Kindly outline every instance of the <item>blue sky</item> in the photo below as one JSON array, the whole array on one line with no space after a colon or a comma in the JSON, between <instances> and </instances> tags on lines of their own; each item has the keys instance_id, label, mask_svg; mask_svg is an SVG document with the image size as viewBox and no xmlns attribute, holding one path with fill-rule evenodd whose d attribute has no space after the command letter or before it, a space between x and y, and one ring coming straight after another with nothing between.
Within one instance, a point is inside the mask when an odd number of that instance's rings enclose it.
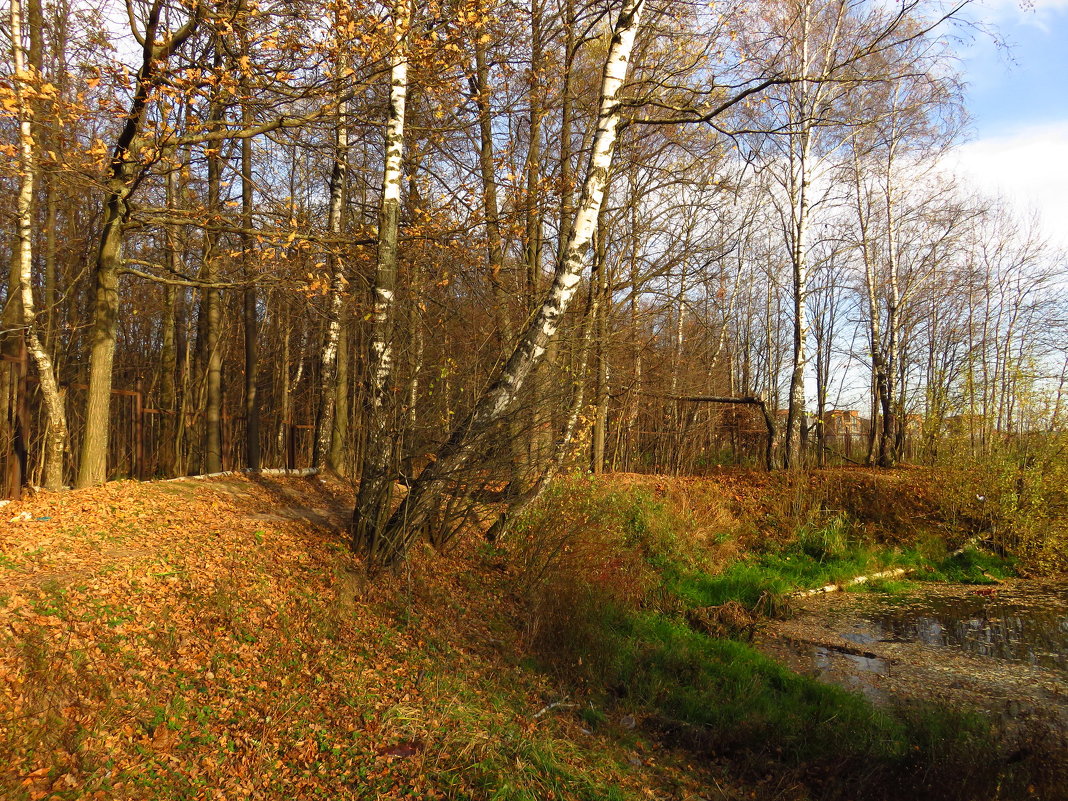
<instances>
[{"instance_id":1,"label":"blue sky","mask_svg":"<svg viewBox=\"0 0 1068 801\"><path fill-rule=\"evenodd\" d=\"M971 7L968 15L991 27L1006 46L978 33L960 45L961 66L966 84L966 102L972 118L972 139L957 149L954 159L956 169L986 191L1002 194L1024 211L1035 209L1042 215L1044 231L1058 244L1068 248L1068 0L982 0Z\"/></svg>"},{"instance_id":2,"label":"blue sky","mask_svg":"<svg viewBox=\"0 0 1068 801\"><path fill-rule=\"evenodd\" d=\"M1027 8L1017 0L984 0L974 6L970 14L989 24L1005 43L1003 48L989 37L980 34L961 48L963 70L967 83L968 104L980 137L1009 133L1025 125L1060 122L1068 119L1068 0L1037 0Z\"/></svg>"}]
</instances>

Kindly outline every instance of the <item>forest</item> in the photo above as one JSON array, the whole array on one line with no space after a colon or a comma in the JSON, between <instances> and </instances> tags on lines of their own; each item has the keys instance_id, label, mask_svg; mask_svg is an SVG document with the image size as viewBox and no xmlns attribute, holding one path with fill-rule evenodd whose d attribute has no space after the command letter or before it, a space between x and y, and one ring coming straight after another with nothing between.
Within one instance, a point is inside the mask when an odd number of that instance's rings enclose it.
<instances>
[{"instance_id":1,"label":"forest","mask_svg":"<svg viewBox=\"0 0 1068 801\"><path fill-rule=\"evenodd\" d=\"M9 267L0 298L0 796L21 799L144 798L737 799L1060 799L1068 786L1066 413L1068 322L1064 253L1039 217L962 179L949 156L971 133L961 55L977 39L1000 40L964 0L6 0L0 25L0 251Z\"/></svg>"},{"instance_id":2,"label":"forest","mask_svg":"<svg viewBox=\"0 0 1068 801\"><path fill-rule=\"evenodd\" d=\"M672 3L375 3L131 2L127 7L24 0L11 4L3 91L10 271L4 290L0 454L10 495L24 484L85 487L116 477L163 477L237 469L322 467L363 480L355 529L367 547L387 527L391 559L405 550L397 521L387 523L395 477L412 489L404 510L416 530L429 515L444 533L456 526L472 496L493 491L521 500L564 462L602 471L694 472L723 463L762 463L774 468L847 461L889 467L905 458L925 462L1054 429L1061 421L1065 352L1061 259L1032 221L941 170L939 157L967 129L953 42L974 35L961 8L931 3L808 2Z\"/></svg>"}]
</instances>

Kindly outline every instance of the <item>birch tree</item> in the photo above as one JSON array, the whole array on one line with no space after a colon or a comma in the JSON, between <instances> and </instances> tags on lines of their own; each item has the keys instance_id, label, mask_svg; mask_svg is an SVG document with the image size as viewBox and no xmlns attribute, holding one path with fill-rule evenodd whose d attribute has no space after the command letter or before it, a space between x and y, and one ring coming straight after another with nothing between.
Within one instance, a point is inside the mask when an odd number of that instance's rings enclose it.
<instances>
[{"instance_id":1,"label":"birch tree","mask_svg":"<svg viewBox=\"0 0 1068 801\"><path fill-rule=\"evenodd\" d=\"M377 559L382 548L379 533L391 506L393 478L397 446L393 414L396 404L393 391L395 348L394 336L398 259L398 237L402 189L405 128L405 112L408 90L408 39L412 17L412 0L397 0L392 9L393 42L390 57L390 88L388 112L385 129L385 159L378 233L378 252L372 291L372 320L367 358L366 381L365 439L359 489L352 524L353 548L367 553L370 559Z\"/></svg>"},{"instance_id":2,"label":"birch tree","mask_svg":"<svg viewBox=\"0 0 1068 801\"><path fill-rule=\"evenodd\" d=\"M482 395L466 418L453 429L448 439L413 483L401 504L381 529L370 536L357 530L356 544L368 552L371 566L394 564L405 556L416 535L428 521L433 510L448 490L450 480L476 452L478 438L492 426L519 397L531 372L543 357L580 283L604 198L620 123L622 92L645 0L625 0L615 24L603 72L597 124L575 217L552 284L496 379Z\"/></svg>"},{"instance_id":3,"label":"birch tree","mask_svg":"<svg viewBox=\"0 0 1068 801\"><path fill-rule=\"evenodd\" d=\"M347 186L349 138L348 104L344 98L344 84L348 70L345 54L347 32L352 30L351 16L346 3L338 8L334 26L338 36L335 81L338 109L334 132L334 154L329 183L328 231L335 243L328 257L330 266L326 329L320 359L320 407L317 415L311 467L320 467L324 457L330 470L339 471L339 465L336 460L339 450L332 446L336 432L334 421L337 408L337 392L335 384L339 370L339 343L341 338L343 305L346 282L344 261L338 244L343 228L344 205Z\"/></svg>"},{"instance_id":4,"label":"birch tree","mask_svg":"<svg viewBox=\"0 0 1068 801\"><path fill-rule=\"evenodd\" d=\"M23 14L20 0L10 0L10 29L14 70L13 85L16 100L19 131L18 163L19 167L19 188L17 200L17 238L15 259L19 281L21 312L28 350L35 362L47 416L48 430L45 459L45 486L49 489L61 489L63 482L67 427L64 406L51 357L45 345L38 319L33 292L34 187L36 178L35 149L31 93L40 90L37 84L40 76L28 69L23 40Z\"/></svg>"},{"instance_id":5,"label":"birch tree","mask_svg":"<svg viewBox=\"0 0 1068 801\"><path fill-rule=\"evenodd\" d=\"M775 21L785 27L787 71L798 79L786 86L781 105L786 134L780 139L772 138L785 150L781 184L786 199L780 212L791 272L791 298L793 322L792 349L783 463L787 469L800 468L802 456L802 432L806 407L805 377L809 361L809 334L808 301L811 267L810 258L812 217L813 209L826 198L826 190L813 185L826 166L826 153L835 149L818 140L831 111L831 100L839 89L831 80L840 58L838 50L850 5L846 0L838 0L822 5L816 0L802 0L781 7L782 18Z\"/></svg>"}]
</instances>

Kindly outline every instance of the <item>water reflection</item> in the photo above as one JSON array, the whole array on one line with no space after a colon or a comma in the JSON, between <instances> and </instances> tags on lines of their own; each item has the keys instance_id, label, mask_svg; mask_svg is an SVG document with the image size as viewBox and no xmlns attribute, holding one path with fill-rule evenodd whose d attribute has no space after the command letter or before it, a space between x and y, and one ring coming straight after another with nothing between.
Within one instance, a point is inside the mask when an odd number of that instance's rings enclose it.
<instances>
[{"instance_id":1,"label":"water reflection","mask_svg":"<svg viewBox=\"0 0 1068 801\"><path fill-rule=\"evenodd\" d=\"M869 627L843 634L846 639L860 643L874 641L911 641L934 647L954 647L975 655L998 658L1068 672L1068 585L1051 585L1042 593L1024 598L1003 597L974 594L954 597L932 596L901 606L885 606L866 615Z\"/></svg>"},{"instance_id":2,"label":"water reflection","mask_svg":"<svg viewBox=\"0 0 1068 801\"><path fill-rule=\"evenodd\" d=\"M885 659L843 652L814 645L811 652L816 677L837 683L860 692L873 701L887 701L886 693L866 678L864 674L889 675L889 663ZM835 663L839 659L843 663ZM847 668L844 672L841 667Z\"/></svg>"}]
</instances>

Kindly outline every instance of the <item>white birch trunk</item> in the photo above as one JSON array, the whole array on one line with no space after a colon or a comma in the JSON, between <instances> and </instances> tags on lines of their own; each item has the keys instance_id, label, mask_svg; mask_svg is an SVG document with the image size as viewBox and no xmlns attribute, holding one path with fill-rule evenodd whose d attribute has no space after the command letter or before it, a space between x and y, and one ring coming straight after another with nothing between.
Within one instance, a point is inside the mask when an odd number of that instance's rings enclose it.
<instances>
[{"instance_id":1,"label":"white birch trunk","mask_svg":"<svg viewBox=\"0 0 1068 801\"><path fill-rule=\"evenodd\" d=\"M606 189L620 122L620 98L645 0L624 0L604 68L597 125L577 212L553 282L540 307L527 326L497 379L482 395L472 411L453 431L449 439L413 484L403 503L391 517L381 535L382 541L377 560L386 565L402 560L417 533L424 526L452 476L465 465L475 451L478 437L490 427L520 395L527 379L544 354L580 283Z\"/></svg>"},{"instance_id":2,"label":"white birch trunk","mask_svg":"<svg viewBox=\"0 0 1068 801\"><path fill-rule=\"evenodd\" d=\"M64 457L67 435L65 412L52 361L39 333L32 289L32 262L33 206L35 175L34 140L32 125L32 111L27 98L26 89L33 76L27 71L22 40L22 10L20 0L12 0L10 7L12 49L14 70L13 83L17 99L19 123L19 191L17 199L17 258L23 324L25 328L28 349L35 362L48 420L48 434L46 443L44 484L49 489L60 489L63 484Z\"/></svg>"},{"instance_id":3,"label":"white birch trunk","mask_svg":"<svg viewBox=\"0 0 1068 801\"><path fill-rule=\"evenodd\" d=\"M864 268L864 278L865 298L868 316L868 338L872 364L872 395L882 409L884 432L889 408L888 401L887 367L884 355L883 333L881 326L881 312L878 297L879 283L869 230L871 199L865 193L864 170L854 141L853 156L853 178L860 243L860 251ZM878 442L878 462L883 460L887 443L884 433L876 434L876 421L873 415L871 436L873 442ZM869 456L869 462L873 461L874 453Z\"/></svg>"},{"instance_id":4,"label":"white birch trunk","mask_svg":"<svg viewBox=\"0 0 1068 801\"><path fill-rule=\"evenodd\" d=\"M789 393L785 456L785 468L790 469L800 468L802 459L802 441L801 432L805 407L804 376L808 359L806 346L808 334L807 302L809 281L808 247L809 229L809 166L811 143L811 132L806 121L806 129L802 134L800 153L796 155L797 163L792 166L793 172L791 189L794 229L792 260L793 264L793 305L794 321L793 344L793 359ZM796 157L791 152L791 161Z\"/></svg>"},{"instance_id":5,"label":"white birch trunk","mask_svg":"<svg viewBox=\"0 0 1068 801\"><path fill-rule=\"evenodd\" d=\"M335 153L330 182L330 197L328 217L328 229L334 240L334 250L330 256L331 274L328 301L327 324L320 360L320 407L313 446L312 468L318 468L325 457L331 469L337 471L338 465L330 463L336 406L336 387L338 344L340 336L343 295L346 282L338 238L342 232L348 153L348 132L347 103L343 101L339 106L335 138ZM345 58L339 58L338 71L338 94L341 95L341 84L345 71Z\"/></svg>"},{"instance_id":6,"label":"white birch trunk","mask_svg":"<svg viewBox=\"0 0 1068 801\"><path fill-rule=\"evenodd\" d=\"M887 302L887 341L884 368L886 372L882 445L880 456L880 466L891 467L896 464L900 455L897 448L899 426L903 425L903 408L894 409L897 394L896 383L900 344L900 323L899 319L900 295L897 225L894 190L894 161L896 144L892 136L888 149L885 197L887 225L887 259L889 296Z\"/></svg>"},{"instance_id":7,"label":"white birch trunk","mask_svg":"<svg viewBox=\"0 0 1068 801\"><path fill-rule=\"evenodd\" d=\"M825 98L848 6L846 2L839 2L836 7L834 21L825 38L815 38L813 28L819 16L812 3L806 0L798 10L802 16L798 73L804 80L797 85L796 106L790 110L796 117L789 122L800 130L791 136L790 149L791 172L789 185L793 233L792 247L794 324L793 359L789 393L784 465L788 469L802 467L802 429L805 411L804 375L808 361L807 343L809 327L806 305L809 289L809 234L812 205L811 191L812 175L819 158L813 155L815 139L820 129L820 107Z\"/></svg>"},{"instance_id":8,"label":"white birch trunk","mask_svg":"<svg viewBox=\"0 0 1068 801\"><path fill-rule=\"evenodd\" d=\"M396 450L395 437L390 429L390 385L393 378L395 297L397 270L397 245L403 171L403 153L408 82L408 58L406 42L411 16L411 0L398 0L393 9L393 53L391 58L390 101L385 134L386 149L378 237L378 253L373 293L372 327L368 351L365 429L366 440L363 452L360 486L352 523L353 546L374 559L379 549L379 531L390 506L392 478L389 474Z\"/></svg>"}]
</instances>

